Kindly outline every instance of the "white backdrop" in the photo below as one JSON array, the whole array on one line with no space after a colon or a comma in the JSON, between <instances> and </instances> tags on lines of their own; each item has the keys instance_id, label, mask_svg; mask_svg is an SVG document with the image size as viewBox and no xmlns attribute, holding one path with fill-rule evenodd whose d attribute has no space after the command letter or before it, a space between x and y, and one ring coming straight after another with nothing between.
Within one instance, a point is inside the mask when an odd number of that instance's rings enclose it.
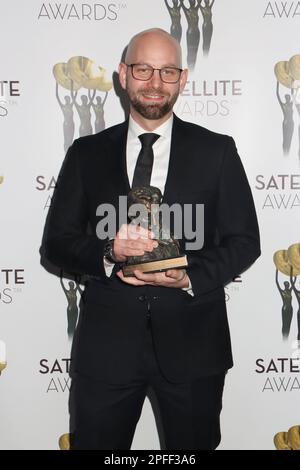
<instances>
[{"instance_id":1,"label":"white backdrop","mask_svg":"<svg viewBox=\"0 0 300 470\"><path fill-rule=\"evenodd\" d=\"M133 0L65 1L15 0L8 2L1 1L0 64L0 306L0 361L7 359L7 365L0 377L0 449L57 449L59 436L68 432L68 361L71 343L67 335L67 300L58 278L47 273L40 265L39 250L44 223L57 175L64 157L63 115L56 98L53 66L74 56L87 56L110 74L117 69L123 50L133 34L149 27L161 27L169 31L172 22L164 0ZM235 365L227 376L222 415L222 442L219 449L273 449L273 435L300 423L298 407L300 390L299 363L297 359L297 311L300 307L294 291L292 295L293 316L289 338L284 342L281 333L281 298L275 283L274 252L299 242L300 171L298 127L300 123L300 108L294 95L295 104L287 109L287 126L293 134L289 153L283 154L282 143L283 114L276 96L275 64L300 53L300 1L215 0L212 10L213 32L209 56L203 57L202 15L199 11L200 43L194 70L175 110L181 118L234 137L252 188L259 218L262 242L262 256L251 269L226 287ZM150 404L146 400L133 443L133 449L159 449L159 443ZM106 127L123 121L124 114L118 98L112 88L104 107ZM182 43L185 66L187 53L186 37L187 21L181 9ZM78 137L79 119L74 107L75 137ZM280 84L281 99L292 91ZM280 287L290 278L279 272ZM61 99L70 92L59 87Z\"/></svg>"}]
</instances>

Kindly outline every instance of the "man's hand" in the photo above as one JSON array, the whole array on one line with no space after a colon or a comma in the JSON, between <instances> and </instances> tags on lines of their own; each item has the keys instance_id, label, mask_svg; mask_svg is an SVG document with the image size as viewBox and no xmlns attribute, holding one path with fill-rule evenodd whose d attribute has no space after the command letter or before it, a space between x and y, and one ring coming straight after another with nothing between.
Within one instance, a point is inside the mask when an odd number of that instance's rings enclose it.
<instances>
[{"instance_id":1,"label":"man's hand","mask_svg":"<svg viewBox=\"0 0 300 470\"><path fill-rule=\"evenodd\" d=\"M138 286L147 285L157 286L179 288L187 288L189 285L189 278L185 269L171 269L163 272L147 274L137 270L134 271L134 276L124 277L122 270L121 270L116 273L121 280L126 283L131 285Z\"/></svg>"},{"instance_id":2,"label":"man's hand","mask_svg":"<svg viewBox=\"0 0 300 470\"><path fill-rule=\"evenodd\" d=\"M146 252L150 252L158 246L158 242L152 239L153 234L149 231L139 226L133 225L129 225L123 224L121 227L114 240L113 247L113 255L114 259L118 262L125 262L128 256L142 256Z\"/></svg>"}]
</instances>

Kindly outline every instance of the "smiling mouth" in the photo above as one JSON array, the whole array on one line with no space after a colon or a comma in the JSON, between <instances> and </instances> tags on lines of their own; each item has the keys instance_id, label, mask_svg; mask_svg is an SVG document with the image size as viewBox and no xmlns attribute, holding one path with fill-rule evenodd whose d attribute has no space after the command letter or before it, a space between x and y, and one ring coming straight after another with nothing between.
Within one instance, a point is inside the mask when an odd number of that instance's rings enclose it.
<instances>
[{"instance_id":1,"label":"smiling mouth","mask_svg":"<svg viewBox=\"0 0 300 470\"><path fill-rule=\"evenodd\" d=\"M143 96L144 98L152 100L160 100L164 98L164 96L162 95L146 94L144 92Z\"/></svg>"}]
</instances>

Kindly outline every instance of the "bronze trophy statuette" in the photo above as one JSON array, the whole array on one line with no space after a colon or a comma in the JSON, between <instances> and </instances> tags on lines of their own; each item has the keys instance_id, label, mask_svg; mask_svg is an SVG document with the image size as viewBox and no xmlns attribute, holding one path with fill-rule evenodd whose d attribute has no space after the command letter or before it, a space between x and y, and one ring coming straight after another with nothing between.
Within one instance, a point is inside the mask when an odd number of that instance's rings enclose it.
<instances>
[{"instance_id":1,"label":"bronze trophy statuette","mask_svg":"<svg viewBox=\"0 0 300 470\"><path fill-rule=\"evenodd\" d=\"M125 264L122 269L124 276L133 276L134 270L139 270L145 273L149 273L160 272L175 268L185 268L188 264L186 255L181 254L178 240L174 239L169 232L169 228L165 227L161 219L161 213L159 209L162 198L161 192L157 187L150 186L148 187L140 187L132 189L128 196L128 215L132 223L137 224L153 232L158 245L152 252L146 252L141 256L129 256ZM136 204L145 209L138 213Z\"/></svg>"}]
</instances>

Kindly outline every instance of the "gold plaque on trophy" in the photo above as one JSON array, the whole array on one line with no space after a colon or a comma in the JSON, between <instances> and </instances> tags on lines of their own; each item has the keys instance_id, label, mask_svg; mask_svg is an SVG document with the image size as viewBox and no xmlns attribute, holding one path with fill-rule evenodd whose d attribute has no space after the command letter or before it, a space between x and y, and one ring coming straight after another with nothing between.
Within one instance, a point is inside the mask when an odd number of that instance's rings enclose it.
<instances>
[{"instance_id":1,"label":"gold plaque on trophy","mask_svg":"<svg viewBox=\"0 0 300 470\"><path fill-rule=\"evenodd\" d=\"M188 266L186 254L182 256L174 257L175 258L164 259L153 261L149 261L141 263L131 264L127 264L122 268L124 276L133 276L135 270L139 270L145 273L151 273L167 271L169 269L180 268L184 268Z\"/></svg>"}]
</instances>

